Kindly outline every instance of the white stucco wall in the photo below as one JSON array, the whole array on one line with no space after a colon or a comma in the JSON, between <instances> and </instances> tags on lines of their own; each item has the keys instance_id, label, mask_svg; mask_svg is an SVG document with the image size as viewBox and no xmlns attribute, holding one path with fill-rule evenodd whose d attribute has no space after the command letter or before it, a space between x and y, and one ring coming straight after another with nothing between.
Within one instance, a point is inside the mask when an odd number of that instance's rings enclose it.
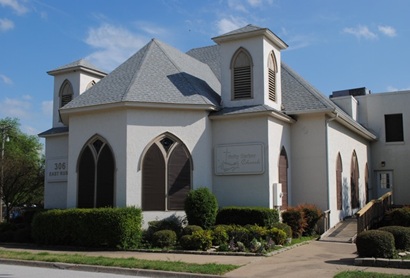
<instances>
[{"instance_id":1,"label":"white stucco wall","mask_svg":"<svg viewBox=\"0 0 410 278\"><path fill-rule=\"evenodd\" d=\"M218 175L214 173L213 184L213 192L217 196L218 202L221 207L230 206L252 206L271 207L272 203L272 198L270 189L271 183L277 182L277 167L281 145L285 139L282 135L284 133L282 124L275 120L269 120L268 116L250 117L251 116L232 119L217 120L213 120L212 124L213 134L213 145L214 151L217 146L224 145L242 145L246 146L254 143L263 145L264 173L248 174Z\"/></svg>"},{"instance_id":2,"label":"white stucco wall","mask_svg":"<svg viewBox=\"0 0 410 278\"><path fill-rule=\"evenodd\" d=\"M410 130L409 126L410 120L410 112L408 106L410 102L410 91L399 92L372 94L364 96L356 97L359 103L359 108L360 120L365 126L371 130L378 136L378 140L371 144L371 165L372 187L379 190L375 198L380 196L383 192L379 188L376 177L377 171L392 171L393 175L393 202L398 205L410 204L410 188L409 184L410 178L409 170L410 160ZM404 142L386 142L385 137L385 124L384 115L389 114L403 114L403 122ZM385 161L385 166L382 167L381 161Z\"/></svg>"},{"instance_id":3,"label":"white stucco wall","mask_svg":"<svg viewBox=\"0 0 410 278\"><path fill-rule=\"evenodd\" d=\"M324 114L308 114L297 117L297 122L291 126L291 145L292 151L291 155L292 167L292 194L291 201L289 205L294 206L301 204L308 203L317 205L323 210L327 208L328 203L327 199L326 156L326 132Z\"/></svg>"},{"instance_id":4,"label":"white stucco wall","mask_svg":"<svg viewBox=\"0 0 410 278\"><path fill-rule=\"evenodd\" d=\"M193 160L193 188L203 186L212 189L212 155L210 151L212 144L212 138L206 111L151 109L108 110L103 113L92 113L85 115L71 115L70 120L70 152L69 165L70 169L76 169L80 152L89 139L98 134L106 140L112 149L116 164L115 181L115 205L120 207L129 206L141 207L141 161L144 150L159 136L168 132L180 139L186 146L190 152ZM77 200L77 171L70 171L69 176L68 201L68 207L75 207ZM171 215L176 212L172 211L167 213Z\"/></svg>"},{"instance_id":5,"label":"white stucco wall","mask_svg":"<svg viewBox=\"0 0 410 278\"><path fill-rule=\"evenodd\" d=\"M328 119L327 124L328 152L327 156L328 162L328 182L329 186L328 197L329 203L327 208L331 210L330 217L330 224L333 226L345 217L353 215L358 209L353 210L351 206L351 186L350 182L353 152L356 152L359 170L359 194L360 208L365 205L366 199L365 175L366 171L367 163L370 157L370 144L367 140L343 126L334 119ZM343 201L342 210L337 209L336 173L336 167L337 159L339 152L342 160L342 191Z\"/></svg>"},{"instance_id":6,"label":"white stucco wall","mask_svg":"<svg viewBox=\"0 0 410 278\"><path fill-rule=\"evenodd\" d=\"M48 172L46 167L45 177L44 200L44 205L46 209L53 208L66 208L67 204L67 181L57 181L59 182L51 181L47 176ZM61 135L57 136L51 136L46 138L45 146L46 162L46 166L55 159L63 160L68 159L68 135Z\"/></svg>"}]
</instances>

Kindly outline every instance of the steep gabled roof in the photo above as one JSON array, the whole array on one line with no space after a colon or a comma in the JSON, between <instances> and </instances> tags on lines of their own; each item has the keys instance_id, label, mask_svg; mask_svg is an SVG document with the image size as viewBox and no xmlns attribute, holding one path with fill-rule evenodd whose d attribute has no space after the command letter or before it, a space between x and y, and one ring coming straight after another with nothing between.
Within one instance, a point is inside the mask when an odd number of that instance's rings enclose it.
<instances>
[{"instance_id":1,"label":"steep gabled roof","mask_svg":"<svg viewBox=\"0 0 410 278\"><path fill-rule=\"evenodd\" d=\"M218 107L220 102L220 83L211 70L209 66L187 55L172 47L157 40L153 39L144 47L95 85L81 95L77 97L61 109L62 112L73 109L126 102L135 103L176 104L203 105L214 107Z\"/></svg>"}]
</instances>

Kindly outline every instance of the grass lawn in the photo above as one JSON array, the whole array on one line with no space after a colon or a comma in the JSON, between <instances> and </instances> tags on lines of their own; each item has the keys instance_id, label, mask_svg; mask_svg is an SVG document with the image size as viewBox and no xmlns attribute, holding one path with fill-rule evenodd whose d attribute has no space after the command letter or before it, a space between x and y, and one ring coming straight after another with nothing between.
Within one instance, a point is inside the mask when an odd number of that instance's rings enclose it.
<instances>
[{"instance_id":1,"label":"grass lawn","mask_svg":"<svg viewBox=\"0 0 410 278\"><path fill-rule=\"evenodd\" d=\"M344 271L333 277L336 278L397 278L410 277L410 275L387 274L381 273L366 272L358 271Z\"/></svg>"},{"instance_id":2,"label":"grass lawn","mask_svg":"<svg viewBox=\"0 0 410 278\"><path fill-rule=\"evenodd\" d=\"M182 272L221 275L237 268L240 266L210 263L206 264L200 264L188 263L177 261L160 261L144 260L133 258L113 258L88 256L76 254L72 255L68 254L53 254L46 252L37 253L17 251L12 251L0 250L0 258L49 262L58 262L89 265L106 266L141 269L159 270L166 271Z\"/></svg>"}]
</instances>

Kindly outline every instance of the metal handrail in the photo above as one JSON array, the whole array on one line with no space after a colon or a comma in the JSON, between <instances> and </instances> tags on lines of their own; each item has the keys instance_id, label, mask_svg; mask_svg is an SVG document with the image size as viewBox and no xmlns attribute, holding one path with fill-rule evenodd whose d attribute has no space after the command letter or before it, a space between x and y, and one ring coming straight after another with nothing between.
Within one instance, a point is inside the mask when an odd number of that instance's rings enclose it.
<instances>
[{"instance_id":1,"label":"metal handrail","mask_svg":"<svg viewBox=\"0 0 410 278\"><path fill-rule=\"evenodd\" d=\"M384 216L386 211L388 210L392 203L392 192L388 192L376 200L372 200L368 203L361 209L355 214L357 219L357 231L358 235L362 231L370 229L378 224L382 220Z\"/></svg>"}]
</instances>

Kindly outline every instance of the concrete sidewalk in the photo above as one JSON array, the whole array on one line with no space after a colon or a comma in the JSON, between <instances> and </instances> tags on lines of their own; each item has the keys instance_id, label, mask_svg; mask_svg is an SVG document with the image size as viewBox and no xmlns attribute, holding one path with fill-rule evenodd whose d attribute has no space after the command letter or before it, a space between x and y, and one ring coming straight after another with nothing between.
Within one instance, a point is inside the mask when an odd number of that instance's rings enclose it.
<instances>
[{"instance_id":1,"label":"concrete sidewalk","mask_svg":"<svg viewBox=\"0 0 410 278\"><path fill-rule=\"evenodd\" d=\"M232 264L241 266L241 267L224 275L224 277L295 277L299 278L304 277L332 277L339 272L347 270L358 270L368 272L374 272L410 275L410 270L406 269L380 268L359 267L353 265L355 257L357 257L355 244L334 242L318 241L312 241L306 244L281 252L279 252L269 257L241 256L207 255L161 253L112 251L107 252L99 251L62 251L39 249L33 245L32 248L24 248L24 246L0 245L1 249L35 252L66 253L73 253L93 256L116 257L127 258L131 257L150 260L181 261L200 264L209 263ZM151 277L166 277L162 271L156 276L155 271L151 271ZM191 275L199 277L202 275Z\"/></svg>"}]
</instances>

